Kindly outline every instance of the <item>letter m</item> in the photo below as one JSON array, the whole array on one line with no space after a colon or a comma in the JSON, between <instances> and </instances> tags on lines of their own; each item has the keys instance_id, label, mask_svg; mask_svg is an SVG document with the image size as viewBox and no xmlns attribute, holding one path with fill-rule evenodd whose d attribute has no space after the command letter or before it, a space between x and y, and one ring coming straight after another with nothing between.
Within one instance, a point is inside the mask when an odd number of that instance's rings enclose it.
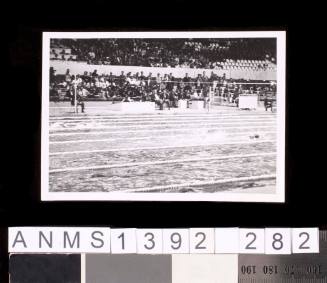
<instances>
[{"instance_id":1,"label":"letter m","mask_svg":"<svg viewBox=\"0 0 327 283\"><path fill-rule=\"evenodd\" d=\"M76 244L76 248L79 248L80 246L80 232L76 232L73 240L71 242L71 239L68 232L66 231L64 231L64 248L67 248L67 242L70 248L74 248L75 242Z\"/></svg>"}]
</instances>

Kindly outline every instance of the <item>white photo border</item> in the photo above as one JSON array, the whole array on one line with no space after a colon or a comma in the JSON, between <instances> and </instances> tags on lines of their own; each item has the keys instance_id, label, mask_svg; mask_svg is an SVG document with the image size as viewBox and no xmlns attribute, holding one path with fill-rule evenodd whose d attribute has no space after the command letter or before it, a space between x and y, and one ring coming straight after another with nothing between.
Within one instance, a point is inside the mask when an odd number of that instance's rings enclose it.
<instances>
[{"instance_id":1,"label":"white photo border","mask_svg":"<svg viewBox=\"0 0 327 283\"><path fill-rule=\"evenodd\" d=\"M285 122L286 114L285 110L286 90L286 31L235 31L229 32L213 31L207 32L205 31L187 32L43 32L42 65L42 117L41 140L41 201L194 201L225 202L274 202L281 203L285 202ZM218 193L141 193L105 192L49 192L49 78L50 56L50 39L54 38L162 38L276 38L277 42L277 140L277 146L276 191L274 194Z\"/></svg>"}]
</instances>

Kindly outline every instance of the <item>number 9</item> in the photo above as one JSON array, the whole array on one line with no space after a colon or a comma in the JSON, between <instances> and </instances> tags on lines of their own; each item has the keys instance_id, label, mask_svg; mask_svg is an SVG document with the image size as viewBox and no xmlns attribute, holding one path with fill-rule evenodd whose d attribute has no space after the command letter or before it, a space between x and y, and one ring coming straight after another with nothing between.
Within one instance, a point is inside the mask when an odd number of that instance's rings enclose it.
<instances>
[{"instance_id":1,"label":"number 9","mask_svg":"<svg viewBox=\"0 0 327 283\"><path fill-rule=\"evenodd\" d=\"M170 239L173 244L171 246L172 249L176 250L180 248L182 243L182 239L180 234L178 233L172 233L170 237Z\"/></svg>"}]
</instances>

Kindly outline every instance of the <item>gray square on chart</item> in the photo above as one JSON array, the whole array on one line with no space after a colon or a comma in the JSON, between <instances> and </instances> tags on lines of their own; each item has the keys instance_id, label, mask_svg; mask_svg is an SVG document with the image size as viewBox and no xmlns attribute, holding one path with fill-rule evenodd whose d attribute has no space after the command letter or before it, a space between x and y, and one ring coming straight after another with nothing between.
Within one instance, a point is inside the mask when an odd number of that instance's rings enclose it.
<instances>
[{"instance_id":1,"label":"gray square on chart","mask_svg":"<svg viewBox=\"0 0 327 283\"><path fill-rule=\"evenodd\" d=\"M86 282L89 283L172 283L171 266L171 255L102 255L88 254L86 257Z\"/></svg>"}]
</instances>

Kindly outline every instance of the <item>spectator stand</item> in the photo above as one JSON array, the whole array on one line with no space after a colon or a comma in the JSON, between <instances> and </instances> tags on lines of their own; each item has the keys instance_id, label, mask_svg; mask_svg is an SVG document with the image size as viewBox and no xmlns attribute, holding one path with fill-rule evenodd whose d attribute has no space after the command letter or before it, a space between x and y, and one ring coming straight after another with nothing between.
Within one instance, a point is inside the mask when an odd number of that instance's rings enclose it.
<instances>
[{"instance_id":1,"label":"spectator stand","mask_svg":"<svg viewBox=\"0 0 327 283\"><path fill-rule=\"evenodd\" d=\"M275 106L276 86L269 83L276 79L276 40L271 38L259 39L252 38L246 39L200 38L196 39L174 38L139 39L135 38L107 38L103 39L50 39L50 102L71 101L75 91L83 101L106 102L112 104L130 102L152 102L160 110L175 108L184 109L201 109L213 106L227 106L236 107L244 105L245 101L251 101L253 106L257 96L257 105L271 109ZM76 89L72 83L76 82Z\"/></svg>"},{"instance_id":2,"label":"spectator stand","mask_svg":"<svg viewBox=\"0 0 327 283\"><path fill-rule=\"evenodd\" d=\"M151 73L146 75L142 72L122 74L118 76L111 73L99 75L95 69L92 73L85 72L78 75L71 75L69 68L64 75L62 74L56 75L53 69L51 70L50 91L50 101L56 102L65 101L71 101L76 87L76 91L79 97L84 101L89 101L106 102L112 104L130 102L137 102L141 103L150 102L159 110L179 108L180 110L189 108L195 110L208 109L212 106L225 106L238 107L241 99L241 107L245 100L249 101L251 97L253 107L242 107L256 109L258 105L270 108L276 94L276 90L275 83L257 81L235 80L229 79L224 76L220 77L212 73L209 78L204 74L192 78L185 75L183 79L173 77L172 74L166 74L161 77L159 73L155 78ZM122 106L109 106L115 110L122 109ZM256 105L254 105L254 97L256 101ZM134 103L140 107L141 104Z\"/></svg>"},{"instance_id":3,"label":"spectator stand","mask_svg":"<svg viewBox=\"0 0 327 283\"><path fill-rule=\"evenodd\" d=\"M219 38L187 39L179 38L171 39L167 38L163 39L140 39L132 38L128 39L108 38L106 39L51 39L51 57L55 60L72 60L81 61L96 65L121 65L132 66L186 68L197 69L201 68L208 69L241 70L273 70L276 66L275 52L276 48L276 40L270 38L262 39L249 38L247 39L225 39Z\"/></svg>"}]
</instances>

